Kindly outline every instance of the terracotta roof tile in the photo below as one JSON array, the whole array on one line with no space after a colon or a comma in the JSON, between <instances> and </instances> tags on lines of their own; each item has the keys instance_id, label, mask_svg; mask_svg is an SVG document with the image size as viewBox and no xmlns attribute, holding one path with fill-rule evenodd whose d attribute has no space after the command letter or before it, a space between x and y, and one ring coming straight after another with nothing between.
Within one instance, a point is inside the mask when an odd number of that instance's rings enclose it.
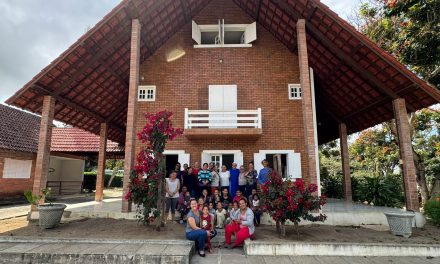
<instances>
[{"instance_id":1,"label":"terracotta roof tile","mask_svg":"<svg viewBox=\"0 0 440 264\"><path fill-rule=\"evenodd\" d=\"M38 148L38 137L40 125L40 117L5 105L0 105L0 148L12 150L36 153ZM58 128L54 127L52 133L51 151L64 152L99 152L99 136L77 128ZM125 150L118 143L108 140L107 145L107 152L122 152Z\"/></svg>"},{"instance_id":2,"label":"terracotta roof tile","mask_svg":"<svg viewBox=\"0 0 440 264\"><path fill-rule=\"evenodd\" d=\"M99 136L78 128L54 128L52 132L52 136L51 151L70 152L98 152L99 148ZM118 143L108 140L107 143L107 152L122 152L125 150Z\"/></svg>"}]
</instances>

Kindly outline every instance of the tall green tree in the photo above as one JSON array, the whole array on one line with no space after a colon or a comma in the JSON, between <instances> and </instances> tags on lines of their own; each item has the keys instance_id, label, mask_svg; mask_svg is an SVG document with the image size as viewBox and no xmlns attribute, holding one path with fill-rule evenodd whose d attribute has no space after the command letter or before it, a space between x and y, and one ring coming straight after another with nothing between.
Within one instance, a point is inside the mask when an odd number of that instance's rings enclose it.
<instances>
[{"instance_id":1,"label":"tall green tree","mask_svg":"<svg viewBox=\"0 0 440 264\"><path fill-rule=\"evenodd\" d=\"M391 53L401 62L421 77L435 86L440 90L440 0L374 0L362 4L359 11L359 17L360 31L367 36L385 50Z\"/></svg>"}]
</instances>

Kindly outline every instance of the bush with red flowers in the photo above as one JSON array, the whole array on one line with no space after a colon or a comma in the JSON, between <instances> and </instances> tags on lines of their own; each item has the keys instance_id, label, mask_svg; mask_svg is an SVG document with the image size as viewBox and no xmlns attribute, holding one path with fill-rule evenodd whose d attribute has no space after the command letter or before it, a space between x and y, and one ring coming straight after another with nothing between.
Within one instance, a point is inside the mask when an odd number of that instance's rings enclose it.
<instances>
[{"instance_id":1,"label":"bush with red flowers","mask_svg":"<svg viewBox=\"0 0 440 264\"><path fill-rule=\"evenodd\" d=\"M165 167L163 153L167 142L172 140L183 133L183 129L177 129L173 128L171 120L172 113L167 111L161 111L157 113L146 113L145 116L147 122L142 131L137 134L138 138L142 143L146 144L137 155L135 169L131 172L128 190L125 194L125 199L132 201L136 206L136 217L146 225L161 217L164 206L164 197L165 193L164 189ZM160 220L158 224L163 224Z\"/></svg>"},{"instance_id":2,"label":"bush with red flowers","mask_svg":"<svg viewBox=\"0 0 440 264\"><path fill-rule=\"evenodd\" d=\"M285 224L287 220L291 221L295 226L298 233L298 224L302 219L313 222L326 220L326 215L319 213L311 213L317 211L326 203L326 198L324 195L320 196L315 196L314 194L317 190L317 184L310 184L306 187L302 179L297 179L293 181L289 179L284 179L275 171L269 175L269 179L265 184L261 185L262 197L264 204L263 208L277 224L277 230L281 235L285 236Z\"/></svg>"}]
</instances>

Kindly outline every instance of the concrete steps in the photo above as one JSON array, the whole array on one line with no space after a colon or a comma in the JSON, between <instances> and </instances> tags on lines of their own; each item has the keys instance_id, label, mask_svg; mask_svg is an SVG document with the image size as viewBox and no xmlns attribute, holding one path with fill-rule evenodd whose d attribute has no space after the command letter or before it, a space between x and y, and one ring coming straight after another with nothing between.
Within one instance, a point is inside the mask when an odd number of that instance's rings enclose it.
<instances>
[{"instance_id":1,"label":"concrete steps","mask_svg":"<svg viewBox=\"0 0 440 264\"><path fill-rule=\"evenodd\" d=\"M40 238L9 237L0 237L0 263L68 263L139 263L175 263L188 264L194 252L194 243L183 240L108 240L78 239Z\"/></svg>"}]
</instances>

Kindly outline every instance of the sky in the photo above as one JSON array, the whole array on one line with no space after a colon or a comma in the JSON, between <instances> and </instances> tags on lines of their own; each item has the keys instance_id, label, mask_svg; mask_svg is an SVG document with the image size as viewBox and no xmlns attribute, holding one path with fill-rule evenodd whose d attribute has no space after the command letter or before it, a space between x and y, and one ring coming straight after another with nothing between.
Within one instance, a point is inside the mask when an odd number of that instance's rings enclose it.
<instances>
[{"instance_id":1,"label":"sky","mask_svg":"<svg viewBox=\"0 0 440 264\"><path fill-rule=\"evenodd\" d=\"M91 27L93 26L114 7L121 1L118 0L0 0L0 103L4 101L11 96L72 44ZM320 0L343 18L349 17L359 4L359 0Z\"/></svg>"}]
</instances>

